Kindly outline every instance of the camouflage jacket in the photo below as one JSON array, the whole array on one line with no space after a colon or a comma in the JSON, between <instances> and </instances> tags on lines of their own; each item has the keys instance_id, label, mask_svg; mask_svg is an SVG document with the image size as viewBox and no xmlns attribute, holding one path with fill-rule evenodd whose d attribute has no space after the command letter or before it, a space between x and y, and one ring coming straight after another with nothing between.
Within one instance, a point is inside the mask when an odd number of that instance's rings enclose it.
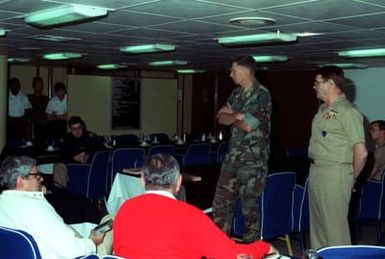
<instances>
[{"instance_id":1,"label":"camouflage jacket","mask_svg":"<svg viewBox=\"0 0 385 259\"><path fill-rule=\"evenodd\" d=\"M264 166L269 157L270 141L270 121L272 109L271 97L268 90L257 82L245 92L242 87L237 87L228 98L227 101L235 112L240 112L245 114L245 122L252 127L252 131L248 133L234 126L231 129L231 138L229 148L226 159L229 162L239 161L248 164L256 164L259 160Z\"/></svg>"}]
</instances>

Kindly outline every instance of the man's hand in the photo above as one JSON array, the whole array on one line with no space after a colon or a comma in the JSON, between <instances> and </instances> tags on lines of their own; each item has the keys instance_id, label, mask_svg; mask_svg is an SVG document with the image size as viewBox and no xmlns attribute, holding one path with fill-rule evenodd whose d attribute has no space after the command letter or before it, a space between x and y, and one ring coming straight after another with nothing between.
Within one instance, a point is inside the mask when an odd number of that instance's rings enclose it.
<instances>
[{"instance_id":1,"label":"man's hand","mask_svg":"<svg viewBox=\"0 0 385 259\"><path fill-rule=\"evenodd\" d=\"M92 229L89 237L93 242L94 242L96 246L103 242L103 241L105 234L105 233L98 234L93 230Z\"/></svg>"},{"instance_id":2,"label":"man's hand","mask_svg":"<svg viewBox=\"0 0 385 259\"><path fill-rule=\"evenodd\" d=\"M73 157L73 159L77 162L84 164L87 163L87 162L89 155L84 152L82 152L78 154Z\"/></svg>"}]
</instances>

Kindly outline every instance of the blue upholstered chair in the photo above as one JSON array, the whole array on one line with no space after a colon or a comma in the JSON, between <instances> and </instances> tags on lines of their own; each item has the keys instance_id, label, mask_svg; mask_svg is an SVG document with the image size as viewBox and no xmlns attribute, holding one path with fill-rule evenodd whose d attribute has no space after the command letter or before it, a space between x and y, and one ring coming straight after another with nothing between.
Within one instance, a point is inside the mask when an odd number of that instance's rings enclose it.
<instances>
[{"instance_id":1,"label":"blue upholstered chair","mask_svg":"<svg viewBox=\"0 0 385 259\"><path fill-rule=\"evenodd\" d=\"M164 154L175 155L175 150L173 145L156 145L149 148L147 156L160 153Z\"/></svg>"},{"instance_id":2,"label":"blue upholstered chair","mask_svg":"<svg viewBox=\"0 0 385 259\"><path fill-rule=\"evenodd\" d=\"M293 255L289 234L292 233L294 226L293 203L294 205L294 190L296 178L296 174L293 172L281 172L277 173L274 173L267 176L265 188L260 198L260 225L261 239L267 240L276 238L285 239L287 246L289 255Z\"/></svg>"},{"instance_id":3,"label":"blue upholstered chair","mask_svg":"<svg viewBox=\"0 0 385 259\"><path fill-rule=\"evenodd\" d=\"M107 186L107 182L109 167L109 163L111 151L107 150L97 152L93 157L90 165L86 164L68 164L67 167L68 173L70 180L67 186L67 191L89 198L95 198L99 199L105 197L108 193Z\"/></svg>"},{"instance_id":4,"label":"blue upholstered chair","mask_svg":"<svg viewBox=\"0 0 385 259\"><path fill-rule=\"evenodd\" d=\"M210 150L210 145L205 143L199 143L195 144L190 144L187 149L182 161L184 166L195 165L209 164L213 161L211 161Z\"/></svg>"},{"instance_id":5,"label":"blue upholstered chair","mask_svg":"<svg viewBox=\"0 0 385 259\"><path fill-rule=\"evenodd\" d=\"M25 259L41 259L41 256L38 247L36 243L31 235L24 231L4 227L0 227L0 258Z\"/></svg>"},{"instance_id":6,"label":"blue upholstered chair","mask_svg":"<svg viewBox=\"0 0 385 259\"><path fill-rule=\"evenodd\" d=\"M358 259L365 258L376 259L376 258L380 259L385 258L385 247L381 246L365 245L348 245L346 246L334 246L326 247L318 249L316 253L318 257L315 258L332 259Z\"/></svg>"},{"instance_id":7,"label":"blue upholstered chair","mask_svg":"<svg viewBox=\"0 0 385 259\"><path fill-rule=\"evenodd\" d=\"M163 142L168 142L170 141L169 136L165 133L152 133L154 134L150 134L149 136L152 142L153 141L154 141L155 136L157 140L158 141L162 143Z\"/></svg>"}]
</instances>

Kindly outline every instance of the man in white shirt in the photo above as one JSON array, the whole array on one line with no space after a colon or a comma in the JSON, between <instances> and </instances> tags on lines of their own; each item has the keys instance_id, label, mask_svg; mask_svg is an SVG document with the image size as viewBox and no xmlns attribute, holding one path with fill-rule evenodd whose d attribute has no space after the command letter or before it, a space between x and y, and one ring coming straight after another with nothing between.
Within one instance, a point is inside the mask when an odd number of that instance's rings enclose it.
<instances>
[{"instance_id":1,"label":"man in white shirt","mask_svg":"<svg viewBox=\"0 0 385 259\"><path fill-rule=\"evenodd\" d=\"M46 111L48 120L48 127L47 131L48 133L48 137L53 138L63 138L66 133L67 127L66 123L67 117L67 97L65 85L61 82L57 82L54 86L54 90L55 94L49 101L47 105Z\"/></svg>"},{"instance_id":2,"label":"man in white shirt","mask_svg":"<svg viewBox=\"0 0 385 259\"><path fill-rule=\"evenodd\" d=\"M19 156L17 157L9 157L4 160L0 168L0 181L1 187L5 189L0 196L0 226L23 230L31 234L37 244L42 257L51 259L60 258L73 258L95 252L96 246L103 242L104 234L97 234L93 231L91 231L89 238L80 238L75 233L63 220L46 200L42 191L42 178L38 172L35 160L26 156Z\"/></svg>"},{"instance_id":3,"label":"man in white shirt","mask_svg":"<svg viewBox=\"0 0 385 259\"><path fill-rule=\"evenodd\" d=\"M20 81L16 78L11 78L9 81L8 109L7 131L7 135L8 139L14 139L18 138L21 139L26 138L26 130L27 122L25 114L27 109L33 108L28 98L25 94L20 91Z\"/></svg>"}]
</instances>

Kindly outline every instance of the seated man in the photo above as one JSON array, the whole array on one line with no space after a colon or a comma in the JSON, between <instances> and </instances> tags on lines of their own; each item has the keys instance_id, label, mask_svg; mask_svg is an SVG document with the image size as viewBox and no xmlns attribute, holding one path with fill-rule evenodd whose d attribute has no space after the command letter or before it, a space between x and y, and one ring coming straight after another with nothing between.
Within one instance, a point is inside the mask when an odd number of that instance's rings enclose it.
<instances>
[{"instance_id":1,"label":"seated man","mask_svg":"<svg viewBox=\"0 0 385 259\"><path fill-rule=\"evenodd\" d=\"M84 164L90 162L94 153L98 151L103 149L104 147L97 137L97 135L91 132L87 131L86 126L84 122L81 118L77 116L73 116L68 120L68 124L70 132L64 137L61 150L61 158L62 162L66 164L71 163L79 163ZM68 180L67 172L65 167L66 166L60 163L55 164L53 169L54 173L53 178L55 186L61 188L66 188Z\"/></svg>"},{"instance_id":2,"label":"seated man","mask_svg":"<svg viewBox=\"0 0 385 259\"><path fill-rule=\"evenodd\" d=\"M1 188L5 189L0 196L0 226L23 230L31 234L38 246L42 258L73 258L91 253L96 252L96 246L102 243L104 238L104 234L97 234L92 230L88 238L81 238L68 226L47 201L42 190L42 178L37 170L36 163L34 159L24 156L17 157L9 157L4 160L0 168L0 180ZM104 246L102 251L106 251Z\"/></svg>"},{"instance_id":3,"label":"seated man","mask_svg":"<svg viewBox=\"0 0 385 259\"><path fill-rule=\"evenodd\" d=\"M383 120L376 120L378 121L373 121L370 126L370 134L371 138L375 144L374 157L374 164L371 172L369 176L370 179L381 180L382 174L385 169L385 121Z\"/></svg>"},{"instance_id":4,"label":"seated man","mask_svg":"<svg viewBox=\"0 0 385 259\"><path fill-rule=\"evenodd\" d=\"M204 213L197 208L175 199L174 195L179 191L182 179L177 161L172 156L164 154L155 154L145 160L143 170L146 193L126 201L118 211L114 223L114 251L116 255L131 258L155 258L159 259L166 258L200 258L204 256L208 258L233 259L242 254L250 254L254 259L260 258L264 255L278 252L270 245L262 241L257 241L250 244L237 244L226 236Z\"/></svg>"}]
</instances>

